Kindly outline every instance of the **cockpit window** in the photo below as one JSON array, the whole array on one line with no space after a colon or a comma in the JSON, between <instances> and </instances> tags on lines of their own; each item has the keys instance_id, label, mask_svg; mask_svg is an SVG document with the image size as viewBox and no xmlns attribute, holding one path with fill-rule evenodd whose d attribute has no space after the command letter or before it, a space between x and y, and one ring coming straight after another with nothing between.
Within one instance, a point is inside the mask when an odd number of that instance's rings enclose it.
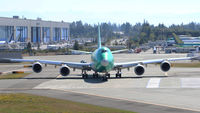
<instances>
[{"instance_id":1,"label":"cockpit window","mask_svg":"<svg viewBox=\"0 0 200 113\"><path fill-rule=\"evenodd\" d=\"M102 50L102 54L103 53L107 52L107 50Z\"/></svg>"}]
</instances>

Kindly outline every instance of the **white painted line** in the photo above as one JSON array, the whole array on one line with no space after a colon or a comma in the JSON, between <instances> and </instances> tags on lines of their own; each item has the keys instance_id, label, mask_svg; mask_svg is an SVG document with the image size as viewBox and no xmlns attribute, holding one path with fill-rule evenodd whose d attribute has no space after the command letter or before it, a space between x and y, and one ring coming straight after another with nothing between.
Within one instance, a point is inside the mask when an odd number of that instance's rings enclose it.
<instances>
[{"instance_id":1,"label":"white painted line","mask_svg":"<svg viewBox=\"0 0 200 113\"><path fill-rule=\"evenodd\" d=\"M160 82L161 78L151 78L148 82L146 88L159 88L160 84Z\"/></svg>"},{"instance_id":2,"label":"white painted line","mask_svg":"<svg viewBox=\"0 0 200 113\"><path fill-rule=\"evenodd\" d=\"M9 71L2 72L1 75L11 74L15 71L25 71L23 72L31 71L31 69L29 68L24 68L20 69L17 69Z\"/></svg>"},{"instance_id":3,"label":"white painted line","mask_svg":"<svg viewBox=\"0 0 200 113\"><path fill-rule=\"evenodd\" d=\"M200 88L200 78L181 78L181 88Z\"/></svg>"}]
</instances>

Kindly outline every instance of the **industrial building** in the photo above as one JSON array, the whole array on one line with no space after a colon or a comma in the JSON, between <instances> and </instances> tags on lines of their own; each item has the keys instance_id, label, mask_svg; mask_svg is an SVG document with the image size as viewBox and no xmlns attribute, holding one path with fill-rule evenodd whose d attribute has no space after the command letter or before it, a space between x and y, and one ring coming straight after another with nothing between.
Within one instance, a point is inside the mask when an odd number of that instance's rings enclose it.
<instances>
[{"instance_id":1,"label":"industrial building","mask_svg":"<svg viewBox=\"0 0 200 113\"><path fill-rule=\"evenodd\" d=\"M184 44L182 45L187 46L200 46L200 37L193 37L185 35L179 35L180 40L182 40Z\"/></svg>"},{"instance_id":2,"label":"industrial building","mask_svg":"<svg viewBox=\"0 0 200 113\"><path fill-rule=\"evenodd\" d=\"M193 37L185 35L179 35L180 40L184 43L182 44L178 44L185 47L192 46L200 46L200 37ZM173 46L171 45L176 44L176 42L174 38L172 37L170 38L168 38L167 43L168 45Z\"/></svg>"},{"instance_id":3,"label":"industrial building","mask_svg":"<svg viewBox=\"0 0 200 113\"><path fill-rule=\"evenodd\" d=\"M45 21L40 18L38 18L35 20L23 18L19 18L19 16L13 16L13 18L1 17L0 18L0 42L10 43L11 42L15 42L28 43L26 42L39 43L46 44L51 43L55 43L63 41L68 41L70 37L70 34L69 29L70 23L64 22L63 21L59 22L49 21Z\"/></svg>"}]
</instances>

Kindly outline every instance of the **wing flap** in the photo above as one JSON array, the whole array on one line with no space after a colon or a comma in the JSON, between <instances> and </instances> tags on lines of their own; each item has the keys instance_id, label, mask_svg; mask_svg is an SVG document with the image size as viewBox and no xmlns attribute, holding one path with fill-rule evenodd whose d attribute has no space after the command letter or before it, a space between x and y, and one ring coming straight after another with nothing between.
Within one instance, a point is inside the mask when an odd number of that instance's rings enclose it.
<instances>
[{"instance_id":1,"label":"wing flap","mask_svg":"<svg viewBox=\"0 0 200 113\"><path fill-rule=\"evenodd\" d=\"M31 62L29 63L39 62L43 64L56 65L66 65L72 68L83 69L88 68L86 69L90 69L92 64L90 63L84 63L70 62L57 61L45 60L40 60L34 59L36 60L32 59L3 59L12 63L13 62Z\"/></svg>"},{"instance_id":2,"label":"wing flap","mask_svg":"<svg viewBox=\"0 0 200 113\"><path fill-rule=\"evenodd\" d=\"M162 63L164 61L174 61L189 60L195 60L195 58L191 57L185 57L181 58L174 58L160 59L147 60L141 61L128 62L122 63L117 63L113 64L115 65L115 68L127 68L137 66L139 64L145 65L146 64L153 64Z\"/></svg>"}]
</instances>

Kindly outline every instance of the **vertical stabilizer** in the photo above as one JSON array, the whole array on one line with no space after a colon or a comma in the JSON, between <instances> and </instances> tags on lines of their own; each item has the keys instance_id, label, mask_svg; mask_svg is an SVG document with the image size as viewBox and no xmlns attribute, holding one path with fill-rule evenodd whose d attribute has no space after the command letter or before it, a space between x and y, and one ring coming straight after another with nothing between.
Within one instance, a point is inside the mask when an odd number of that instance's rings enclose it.
<instances>
[{"instance_id":1,"label":"vertical stabilizer","mask_svg":"<svg viewBox=\"0 0 200 113\"><path fill-rule=\"evenodd\" d=\"M100 25L98 23L98 48L101 48L101 40L100 29Z\"/></svg>"}]
</instances>

